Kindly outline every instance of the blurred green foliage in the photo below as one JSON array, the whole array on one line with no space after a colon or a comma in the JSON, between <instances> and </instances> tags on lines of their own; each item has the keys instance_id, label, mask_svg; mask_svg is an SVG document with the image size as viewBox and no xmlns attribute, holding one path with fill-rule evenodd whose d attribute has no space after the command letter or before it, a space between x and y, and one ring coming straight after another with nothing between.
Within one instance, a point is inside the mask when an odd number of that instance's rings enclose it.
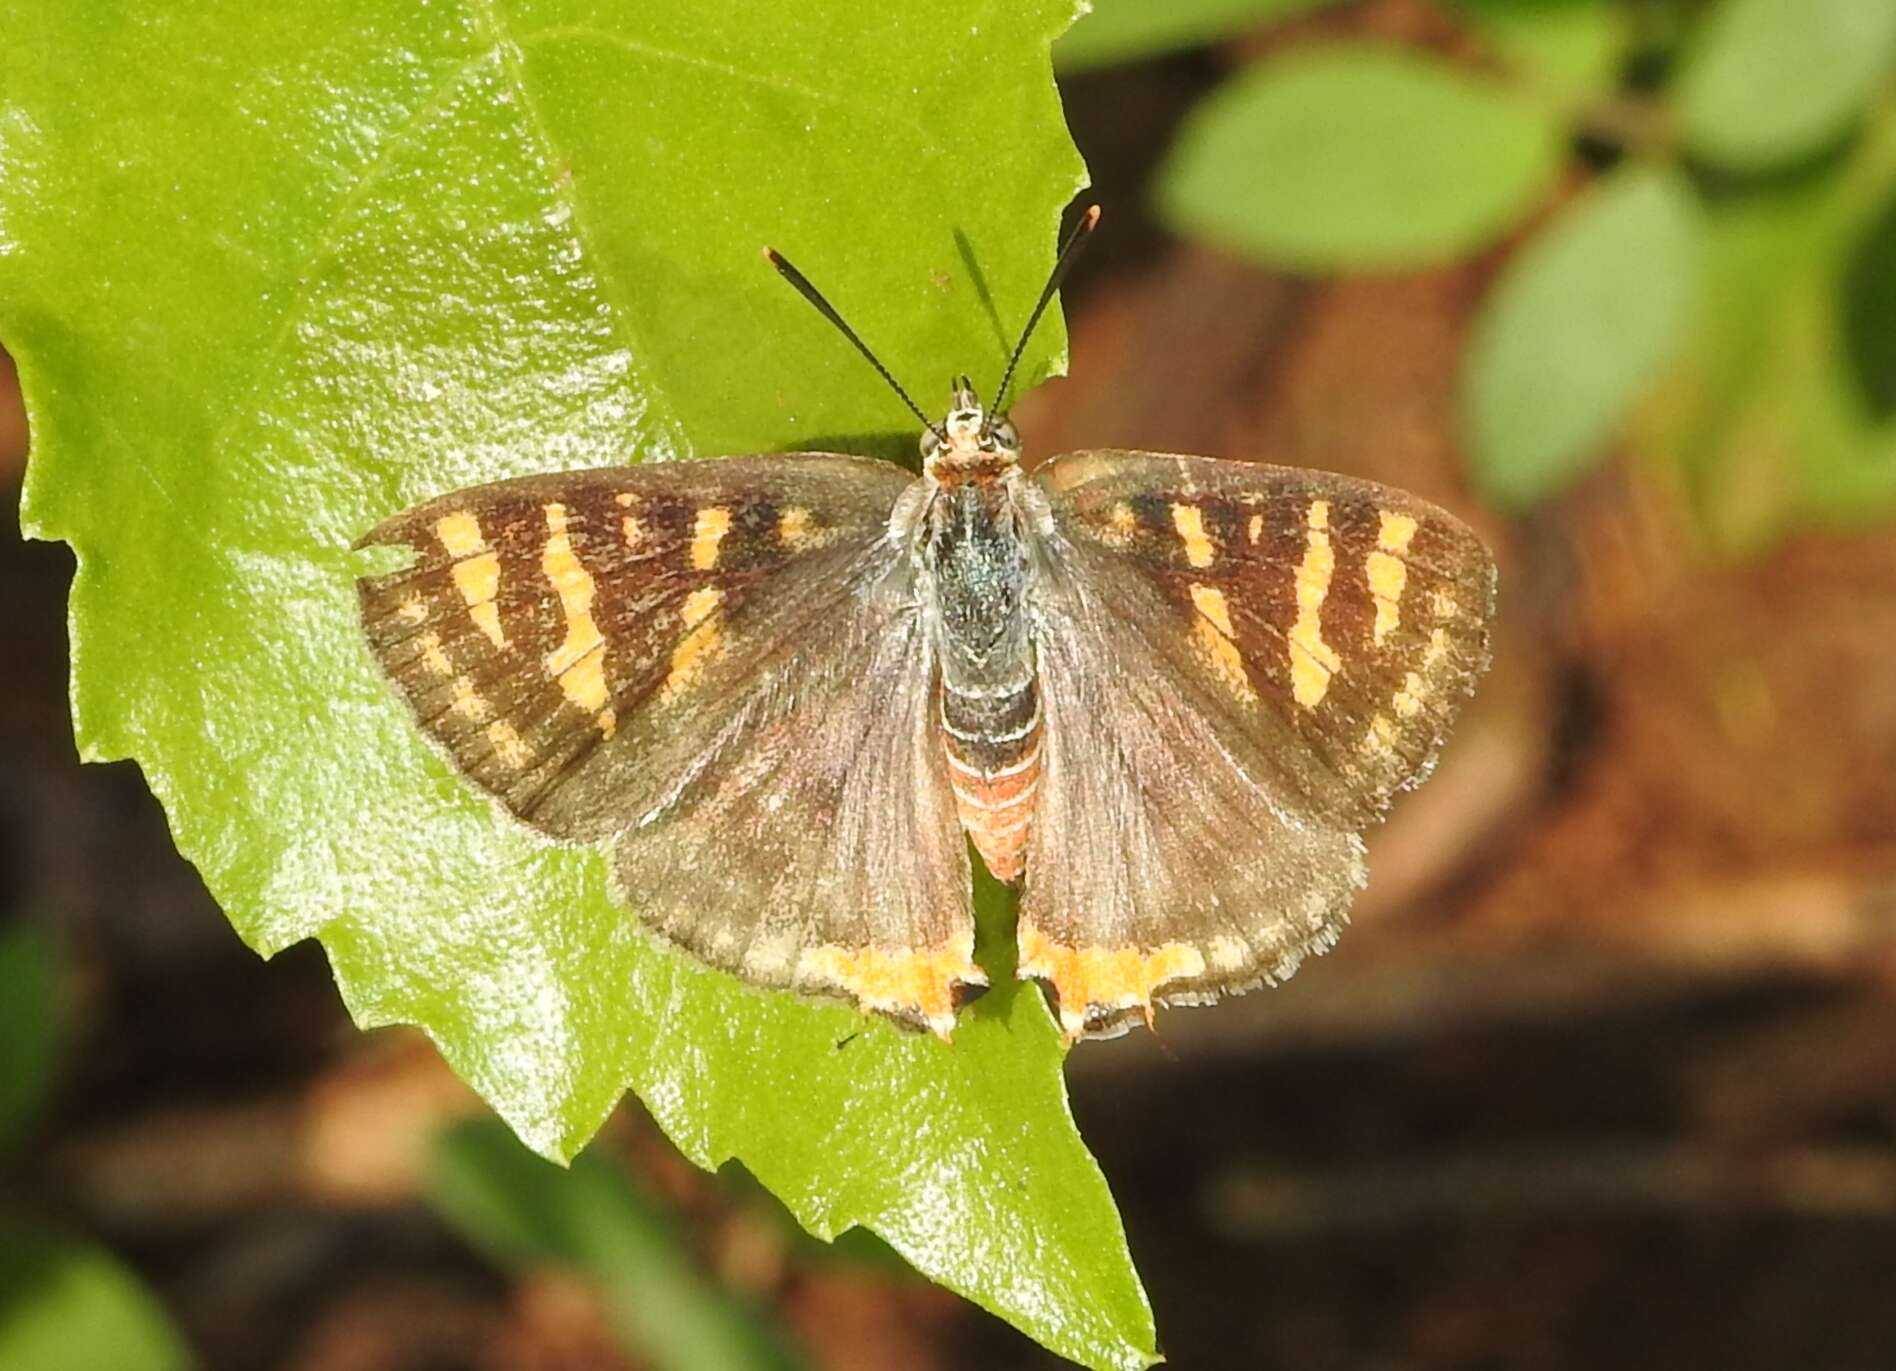
<instances>
[{"instance_id":1,"label":"blurred green foliage","mask_svg":"<svg viewBox=\"0 0 1896 1371\"><path fill-rule=\"evenodd\" d=\"M193 1361L160 1305L132 1272L106 1250L33 1224L0 1222L0 1366L9 1371L184 1371Z\"/></svg>"},{"instance_id":2,"label":"blurred green foliage","mask_svg":"<svg viewBox=\"0 0 1896 1371\"><path fill-rule=\"evenodd\" d=\"M1475 478L1490 497L1507 507L1524 507L1568 482L1583 463L1606 446L1621 413L1676 350L1698 271L1699 209L1686 178L1664 165L1631 165L1600 179L1595 189L1514 255L1491 290L1468 346L1461 403Z\"/></svg>"},{"instance_id":3,"label":"blurred green foliage","mask_svg":"<svg viewBox=\"0 0 1896 1371\"><path fill-rule=\"evenodd\" d=\"M135 1274L105 1248L9 1212L0 1216L0 1369L7 1371L181 1371L193 1362L167 1315ZM0 1155L29 1134L47 1097L56 1065L60 963L52 943L29 923L0 925ZM11 1211L16 1200L7 1193L6 1208Z\"/></svg>"},{"instance_id":4,"label":"blurred green foliage","mask_svg":"<svg viewBox=\"0 0 1896 1371\"><path fill-rule=\"evenodd\" d=\"M579 1272L599 1290L620 1341L639 1363L659 1371L795 1371L806 1364L762 1314L703 1276L655 1199L639 1190L624 1170L587 1153L563 1170L533 1155L501 1126L481 1120L455 1128L437 1141L429 1178L429 1196L438 1213L497 1264L512 1269L564 1268Z\"/></svg>"},{"instance_id":5,"label":"blurred green foliage","mask_svg":"<svg viewBox=\"0 0 1896 1371\"><path fill-rule=\"evenodd\" d=\"M1397 47L1305 45L1236 76L1203 102L1181 134L1158 188L1161 209L1178 230L1278 265L1317 270L1409 267L1453 258L1493 239L1543 198L1562 157L1558 126L1545 110L1444 63Z\"/></svg>"},{"instance_id":6,"label":"blurred green foliage","mask_svg":"<svg viewBox=\"0 0 1896 1371\"><path fill-rule=\"evenodd\" d=\"M1278 269L1309 272L1388 270L1449 262L1522 239L1484 301L1462 364L1460 425L1476 485L1497 508L1522 510L1573 482L1629 428L1689 498L1711 543L1744 551L1803 524L1881 519L1896 505L1896 109L1896 3L1863 0L1442 0L1476 45L1473 61L1362 40L1278 43L1207 98L1183 128L1154 188L1160 211L1178 230ZM1133 0L1106 0L1059 47L1068 66L1098 66L1238 32L1311 6L1198 0L1163 25Z\"/></svg>"},{"instance_id":7,"label":"blurred green foliage","mask_svg":"<svg viewBox=\"0 0 1896 1371\"><path fill-rule=\"evenodd\" d=\"M1883 0L1724 0L1708 9L1686 40L1675 90L1681 134L1686 148L1697 158L1741 174L1755 173L1800 160L1856 127L1887 81L1896 49L1896 5Z\"/></svg>"},{"instance_id":8,"label":"blurred green foliage","mask_svg":"<svg viewBox=\"0 0 1896 1371\"><path fill-rule=\"evenodd\" d=\"M48 939L30 923L17 922L0 927L0 1154L19 1143L41 1110L52 1077L57 1046L56 1009L57 968L54 951Z\"/></svg>"}]
</instances>

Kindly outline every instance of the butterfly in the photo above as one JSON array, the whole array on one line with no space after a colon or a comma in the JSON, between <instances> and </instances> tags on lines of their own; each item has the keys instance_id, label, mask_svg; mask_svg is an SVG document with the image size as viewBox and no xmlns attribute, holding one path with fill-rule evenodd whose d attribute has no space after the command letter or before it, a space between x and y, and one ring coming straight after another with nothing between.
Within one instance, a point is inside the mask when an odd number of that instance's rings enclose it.
<instances>
[{"instance_id":1,"label":"butterfly","mask_svg":"<svg viewBox=\"0 0 1896 1371\"><path fill-rule=\"evenodd\" d=\"M463 775L544 835L609 847L614 896L670 942L752 984L838 998L948 1038L960 1006L989 983L974 954L970 842L993 876L1018 883L1018 974L1046 985L1066 1039L1118 1034L1162 1006L1207 1002L1291 975L1303 958L1331 947L1366 873L1361 832L1427 772L1487 661L1495 566L1480 539L1443 510L1394 488L1323 472L1140 451L1074 451L1025 474L1019 439L1002 406L1021 351L1099 213L1095 207L1067 241L989 407L959 377L946 418L932 423L817 290L778 253L765 255L869 360L922 422L920 477L888 462L826 452L746 456L532 476L455 491L379 523L359 543L413 548L411 565L358 582L367 642L423 728Z\"/></svg>"}]
</instances>

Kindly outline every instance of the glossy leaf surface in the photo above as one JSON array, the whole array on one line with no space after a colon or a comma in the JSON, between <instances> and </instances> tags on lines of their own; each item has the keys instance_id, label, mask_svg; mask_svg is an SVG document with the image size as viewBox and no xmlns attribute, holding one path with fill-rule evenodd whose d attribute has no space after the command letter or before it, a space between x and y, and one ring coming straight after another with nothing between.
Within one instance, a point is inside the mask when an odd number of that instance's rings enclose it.
<instances>
[{"instance_id":1,"label":"glossy leaf surface","mask_svg":"<svg viewBox=\"0 0 1896 1371\"><path fill-rule=\"evenodd\" d=\"M1004 988L967 1013L953 1047L784 995L762 995L656 947L608 896L598 854L554 845L503 819L432 752L378 674L355 623L353 540L383 517L428 496L502 476L646 459L821 446L910 447L914 421L844 343L758 259L767 241L797 260L925 401L959 368L989 387L1051 261L1059 212L1083 179L1052 86L1047 47L1072 17L1066 0L970 13L958 4L778 6L354 0L300 12L144 2L106 9L7 1L0 9L0 337L18 359L34 435L24 519L31 533L72 543L80 565L71 604L75 730L87 758L136 758L167 809L174 835L249 943L264 953L319 936L359 1023L417 1023L533 1148L559 1159L576 1152L629 1087L698 1164L738 1157L815 1233L868 1225L921 1269L1090 1366L1140 1366L1153 1359L1153 1329L1108 1192L1066 1113L1057 1036L1038 994ZM1045 375L1063 347L1058 323L1041 329L1024 374Z\"/></svg>"}]
</instances>

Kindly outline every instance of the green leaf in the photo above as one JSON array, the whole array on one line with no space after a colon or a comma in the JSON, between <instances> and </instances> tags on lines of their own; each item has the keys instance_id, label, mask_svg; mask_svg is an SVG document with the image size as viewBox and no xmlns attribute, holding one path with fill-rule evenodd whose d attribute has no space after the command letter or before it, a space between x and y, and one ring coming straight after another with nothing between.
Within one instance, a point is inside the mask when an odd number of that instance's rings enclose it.
<instances>
[{"instance_id":1,"label":"green leaf","mask_svg":"<svg viewBox=\"0 0 1896 1371\"><path fill-rule=\"evenodd\" d=\"M1455 0L1473 28L1532 93L1564 108L1586 97L1610 91L1618 79L1632 40L1631 13L1625 6L1601 0Z\"/></svg>"},{"instance_id":2,"label":"green leaf","mask_svg":"<svg viewBox=\"0 0 1896 1371\"><path fill-rule=\"evenodd\" d=\"M58 969L52 947L36 928L20 923L0 929L0 1151L15 1142L37 1117L52 1077L57 1035L55 1018Z\"/></svg>"},{"instance_id":3,"label":"green leaf","mask_svg":"<svg viewBox=\"0 0 1896 1371\"><path fill-rule=\"evenodd\" d=\"M754 1310L701 1276L687 1249L654 1205L619 1169L590 1155L579 1157L569 1171L556 1168L529 1153L496 1125L476 1121L453 1130L437 1141L428 1186L432 1203L463 1235L502 1265L529 1268L550 1265L577 1266L598 1285L623 1347L641 1363L665 1371L789 1371L804 1364Z\"/></svg>"},{"instance_id":4,"label":"green leaf","mask_svg":"<svg viewBox=\"0 0 1896 1371\"><path fill-rule=\"evenodd\" d=\"M1679 73L1676 91L1684 136L1691 151L1708 161L1739 171L1759 170L1809 155L1842 135L1861 118L1896 64L1896 5L1887 0L1723 0L1704 19Z\"/></svg>"},{"instance_id":5,"label":"green leaf","mask_svg":"<svg viewBox=\"0 0 1896 1371\"><path fill-rule=\"evenodd\" d=\"M1563 145L1552 117L1499 85L1427 56L1368 45L1309 48L1260 65L1221 87L1195 111L1160 174L1160 210L1177 230L1273 266L1332 271L1405 268L1453 259L1490 242L1538 200L1563 163Z\"/></svg>"},{"instance_id":6,"label":"green leaf","mask_svg":"<svg viewBox=\"0 0 1896 1371\"><path fill-rule=\"evenodd\" d=\"M60 1237L39 1228L0 1222L0 1366L10 1371L181 1371L193 1361L165 1313L137 1277L106 1250Z\"/></svg>"},{"instance_id":7,"label":"green leaf","mask_svg":"<svg viewBox=\"0 0 1896 1371\"><path fill-rule=\"evenodd\" d=\"M1337 0L1170 0L1160 5L1147 0L1093 0L1091 8L1055 45L1054 56L1060 71L1067 73L1142 60L1176 50L1202 45L1333 3Z\"/></svg>"},{"instance_id":8,"label":"green leaf","mask_svg":"<svg viewBox=\"0 0 1896 1371\"><path fill-rule=\"evenodd\" d=\"M1678 366L1642 416L1644 439L1689 493L1709 541L1730 553L1748 553L1812 523L1856 527L1889 518L1896 509L1896 422L1858 375L1849 327L1855 310L1853 270L1876 253L1896 200L1896 109L1886 109L1872 124L1847 161L1776 180L1712 202L1706 216L1701 316Z\"/></svg>"},{"instance_id":9,"label":"green leaf","mask_svg":"<svg viewBox=\"0 0 1896 1371\"><path fill-rule=\"evenodd\" d=\"M1523 508L1559 490L1595 459L1642 391L1651 385L1675 350L1689 319L1696 267L1698 229L1695 197L1688 181L1670 168L1631 168L1592 188L1514 258L1483 302L1463 364L1459 413L1475 476L1489 498L1505 508Z\"/></svg>"},{"instance_id":10,"label":"green leaf","mask_svg":"<svg viewBox=\"0 0 1896 1371\"><path fill-rule=\"evenodd\" d=\"M79 569L70 606L76 734L87 758L136 757L166 807L174 835L248 942L265 953L317 935L360 1024L418 1023L532 1148L563 1159L580 1147L629 1085L697 1164L739 1157L815 1233L870 1226L918 1268L1090 1366L1143 1366L1154 1357L1152 1324L1108 1193L1065 1108L1058 1035L1037 993L1007 984L971 1012L952 1046L871 1023L848 1008L753 991L658 947L608 895L601 856L539 840L449 773L379 677L355 621L353 539L383 517L431 494L510 475L647 458L898 440L912 451L913 423L859 357L758 258L767 241L797 260L923 398L960 368L989 388L1051 262L1059 210L1083 179L1051 82L1047 47L1070 18L1070 0L1003 6L976 21L954 0L879 6L367 0L299 10L141 2L103 8L0 0L0 335L18 359L35 437L23 522L74 546ZM1025 374L1046 374L1064 345L1056 322L1034 340Z\"/></svg>"}]
</instances>

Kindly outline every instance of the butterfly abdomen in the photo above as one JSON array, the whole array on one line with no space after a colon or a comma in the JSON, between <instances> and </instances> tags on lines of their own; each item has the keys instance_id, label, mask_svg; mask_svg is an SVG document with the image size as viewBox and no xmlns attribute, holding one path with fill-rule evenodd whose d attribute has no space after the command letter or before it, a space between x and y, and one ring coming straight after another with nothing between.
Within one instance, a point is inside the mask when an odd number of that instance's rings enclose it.
<instances>
[{"instance_id":1,"label":"butterfly abdomen","mask_svg":"<svg viewBox=\"0 0 1896 1371\"><path fill-rule=\"evenodd\" d=\"M998 479L945 482L933 502L927 553L941 675L940 718L942 740L961 823L995 877L1010 881L1022 873L1040 778L1040 704L1024 612L1026 561L1012 506L1014 483Z\"/></svg>"},{"instance_id":2,"label":"butterfly abdomen","mask_svg":"<svg viewBox=\"0 0 1896 1371\"><path fill-rule=\"evenodd\" d=\"M1035 810L1041 767L1041 716L1038 691L1032 676L1015 689L998 694L966 694L944 684L941 702L942 735L960 820L993 876L1011 881L1023 873L1027 843Z\"/></svg>"}]
</instances>

